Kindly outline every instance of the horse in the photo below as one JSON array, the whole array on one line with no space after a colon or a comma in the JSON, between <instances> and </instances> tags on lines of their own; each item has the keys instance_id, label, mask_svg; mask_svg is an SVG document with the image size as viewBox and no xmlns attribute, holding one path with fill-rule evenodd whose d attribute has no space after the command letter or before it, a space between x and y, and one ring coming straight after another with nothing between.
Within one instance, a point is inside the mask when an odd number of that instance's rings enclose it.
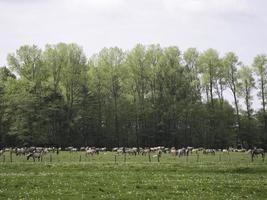
<instances>
[{"instance_id":1,"label":"horse","mask_svg":"<svg viewBox=\"0 0 267 200\"><path fill-rule=\"evenodd\" d=\"M191 155L194 148L189 146L187 147L187 151L191 153Z\"/></svg>"},{"instance_id":2,"label":"horse","mask_svg":"<svg viewBox=\"0 0 267 200\"><path fill-rule=\"evenodd\" d=\"M143 149L141 150L141 154L142 156L145 155L145 157L147 153L148 155L150 153L150 149L148 148Z\"/></svg>"},{"instance_id":3,"label":"horse","mask_svg":"<svg viewBox=\"0 0 267 200\"><path fill-rule=\"evenodd\" d=\"M93 156L94 154L98 154L97 153L96 149L90 148L88 149L87 149L85 154L86 156L90 155Z\"/></svg>"},{"instance_id":4,"label":"horse","mask_svg":"<svg viewBox=\"0 0 267 200\"><path fill-rule=\"evenodd\" d=\"M182 148L177 150L177 154L176 155L180 156L178 157L183 156L188 156L189 151L185 148Z\"/></svg>"},{"instance_id":5,"label":"horse","mask_svg":"<svg viewBox=\"0 0 267 200\"><path fill-rule=\"evenodd\" d=\"M204 149L203 152L203 154L210 154L215 155L215 150L213 149Z\"/></svg>"},{"instance_id":6,"label":"horse","mask_svg":"<svg viewBox=\"0 0 267 200\"><path fill-rule=\"evenodd\" d=\"M200 151L198 148L194 148L192 151L192 153L194 153L198 154L199 150Z\"/></svg>"},{"instance_id":7,"label":"horse","mask_svg":"<svg viewBox=\"0 0 267 200\"><path fill-rule=\"evenodd\" d=\"M229 154L229 150L225 149L223 149L222 151L225 155L226 153Z\"/></svg>"},{"instance_id":8,"label":"horse","mask_svg":"<svg viewBox=\"0 0 267 200\"><path fill-rule=\"evenodd\" d=\"M32 152L34 153L30 153L26 155L28 161L30 157L32 157L34 162L35 162L36 157L37 158L39 162L42 157L42 153L40 152Z\"/></svg>"},{"instance_id":9,"label":"horse","mask_svg":"<svg viewBox=\"0 0 267 200\"><path fill-rule=\"evenodd\" d=\"M170 152L172 156L176 156L177 155L177 151L176 151L175 147L172 147L170 151Z\"/></svg>"},{"instance_id":10,"label":"horse","mask_svg":"<svg viewBox=\"0 0 267 200\"><path fill-rule=\"evenodd\" d=\"M262 155L262 160L264 161L265 154L264 149L260 148L259 149L255 148L252 150L251 151L252 161L254 158L254 156L256 156L260 154Z\"/></svg>"},{"instance_id":11,"label":"horse","mask_svg":"<svg viewBox=\"0 0 267 200\"><path fill-rule=\"evenodd\" d=\"M16 156L25 155L26 149L27 148L15 148L15 150Z\"/></svg>"}]
</instances>

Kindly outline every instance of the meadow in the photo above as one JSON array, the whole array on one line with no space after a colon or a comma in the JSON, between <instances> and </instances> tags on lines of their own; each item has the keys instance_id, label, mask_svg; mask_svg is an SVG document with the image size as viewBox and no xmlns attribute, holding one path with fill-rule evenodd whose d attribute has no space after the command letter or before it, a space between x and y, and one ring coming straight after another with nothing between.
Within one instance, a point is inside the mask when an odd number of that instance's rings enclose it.
<instances>
[{"instance_id":1,"label":"meadow","mask_svg":"<svg viewBox=\"0 0 267 200\"><path fill-rule=\"evenodd\" d=\"M187 157L175 157L168 154L163 154L159 160L151 154L150 161L148 156L129 156L117 155L111 152L101 153L97 156L90 156L86 157L84 152L61 152L57 155L52 153L47 154L43 157L42 162L34 162L23 157L12 155L12 163L10 159L10 153L6 152L5 155L0 157L0 199L65 199L166 199L257 199L267 199L267 163L258 158L251 162L251 157L245 153L232 153L228 154L218 153L214 156L213 155L193 154Z\"/></svg>"}]
</instances>

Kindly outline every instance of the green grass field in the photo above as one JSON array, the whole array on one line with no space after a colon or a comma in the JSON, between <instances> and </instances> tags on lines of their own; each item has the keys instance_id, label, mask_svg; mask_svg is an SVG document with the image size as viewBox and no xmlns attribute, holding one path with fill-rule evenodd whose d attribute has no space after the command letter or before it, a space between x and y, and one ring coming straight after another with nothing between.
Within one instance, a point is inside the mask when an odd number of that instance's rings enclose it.
<instances>
[{"instance_id":1,"label":"green grass field","mask_svg":"<svg viewBox=\"0 0 267 200\"><path fill-rule=\"evenodd\" d=\"M62 152L58 155L54 154L48 154L43 158L42 162L27 161L25 157L12 156L12 162L10 162L10 155L7 151L4 157L0 156L0 199L93 199L204 199L267 199L267 161L263 162L261 158L256 158L252 164L250 156L244 153L218 154L214 156L210 155L190 155L188 158L184 157L178 158L164 153L159 162L156 157L151 156L151 163L148 156L127 156L125 161L125 156L116 156L116 164L114 153L108 153L86 158L84 152L71 153L67 152Z\"/></svg>"}]
</instances>

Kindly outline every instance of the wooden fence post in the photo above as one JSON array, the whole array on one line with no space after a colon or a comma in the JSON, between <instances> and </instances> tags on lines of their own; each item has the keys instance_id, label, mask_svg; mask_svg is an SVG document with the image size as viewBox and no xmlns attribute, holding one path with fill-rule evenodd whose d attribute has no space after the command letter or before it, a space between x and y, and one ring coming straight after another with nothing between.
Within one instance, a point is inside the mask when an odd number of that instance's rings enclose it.
<instances>
[{"instance_id":1,"label":"wooden fence post","mask_svg":"<svg viewBox=\"0 0 267 200\"><path fill-rule=\"evenodd\" d=\"M149 162L151 162L151 157L149 152L148 154Z\"/></svg>"},{"instance_id":2,"label":"wooden fence post","mask_svg":"<svg viewBox=\"0 0 267 200\"><path fill-rule=\"evenodd\" d=\"M3 155L3 164L5 161L5 155Z\"/></svg>"},{"instance_id":3,"label":"wooden fence post","mask_svg":"<svg viewBox=\"0 0 267 200\"><path fill-rule=\"evenodd\" d=\"M79 161L80 163L81 161L81 156L80 154Z\"/></svg>"},{"instance_id":4,"label":"wooden fence post","mask_svg":"<svg viewBox=\"0 0 267 200\"><path fill-rule=\"evenodd\" d=\"M157 161L160 162L160 157L161 156L157 155Z\"/></svg>"},{"instance_id":5,"label":"wooden fence post","mask_svg":"<svg viewBox=\"0 0 267 200\"><path fill-rule=\"evenodd\" d=\"M12 162L12 149L10 152L10 162Z\"/></svg>"},{"instance_id":6,"label":"wooden fence post","mask_svg":"<svg viewBox=\"0 0 267 200\"><path fill-rule=\"evenodd\" d=\"M199 162L199 154L197 152L197 162Z\"/></svg>"},{"instance_id":7,"label":"wooden fence post","mask_svg":"<svg viewBox=\"0 0 267 200\"><path fill-rule=\"evenodd\" d=\"M117 163L116 154L115 156L115 165Z\"/></svg>"},{"instance_id":8,"label":"wooden fence post","mask_svg":"<svg viewBox=\"0 0 267 200\"><path fill-rule=\"evenodd\" d=\"M126 153L124 153L124 162L126 162Z\"/></svg>"},{"instance_id":9,"label":"wooden fence post","mask_svg":"<svg viewBox=\"0 0 267 200\"><path fill-rule=\"evenodd\" d=\"M52 154L50 154L50 162L52 162Z\"/></svg>"}]
</instances>

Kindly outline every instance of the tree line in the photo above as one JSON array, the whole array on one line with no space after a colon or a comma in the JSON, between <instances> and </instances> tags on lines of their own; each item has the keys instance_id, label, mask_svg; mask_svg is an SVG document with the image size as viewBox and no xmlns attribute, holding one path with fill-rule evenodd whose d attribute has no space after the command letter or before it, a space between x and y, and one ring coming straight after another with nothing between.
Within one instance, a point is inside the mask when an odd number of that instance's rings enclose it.
<instances>
[{"instance_id":1,"label":"tree line","mask_svg":"<svg viewBox=\"0 0 267 200\"><path fill-rule=\"evenodd\" d=\"M221 57L216 50L211 49L201 52L194 48L190 48L183 52L178 47L174 46L163 48L158 45L152 45L146 46L139 44L129 51L125 51L119 48L105 48L87 59L82 48L76 44L59 43L55 45L48 45L43 49L33 45L23 45L13 53L7 56L8 66L0 68L0 146L29 146L33 145L48 146L88 146L104 146L108 147L121 146L155 146L159 145L170 146L199 146L213 148L222 148L230 146L245 147L261 146L266 147L267 139L266 94L267 90L267 56L257 54L251 66L244 65L235 53L230 52ZM261 109L253 111L252 102L256 97L261 101ZM234 101L232 106L225 97L225 91L231 92ZM257 96L253 96L253 91L257 91Z\"/></svg>"}]
</instances>

